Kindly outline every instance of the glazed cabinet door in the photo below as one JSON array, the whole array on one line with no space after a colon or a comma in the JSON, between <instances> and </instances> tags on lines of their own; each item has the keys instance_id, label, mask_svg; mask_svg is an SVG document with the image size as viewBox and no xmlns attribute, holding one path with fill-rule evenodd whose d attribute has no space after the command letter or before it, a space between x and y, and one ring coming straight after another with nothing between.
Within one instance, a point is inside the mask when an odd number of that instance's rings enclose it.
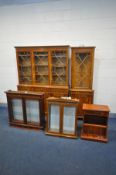
<instances>
[{"instance_id":1,"label":"glazed cabinet door","mask_svg":"<svg viewBox=\"0 0 116 175\"><path fill-rule=\"evenodd\" d=\"M75 118L76 114L76 107L70 106L64 106L63 109L63 129L62 130L63 134L70 135L76 135L76 119L75 121L76 117Z\"/></svg>"},{"instance_id":2,"label":"glazed cabinet door","mask_svg":"<svg viewBox=\"0 0 116 175\"><path fill-rule=\"evenodd\" d=\"M26 105L25 103L26 107L26 113L27 123L33 123L38 125L40 122L40 112L39 101L37 100L27 99L29 100L26 99L25 101Z\"/></svg>"},{"instance_id":3,"label":"glazed cabinet door","mask_svg":"<svg viewBox=\"0 0 116 175\"><path fill-rule=\"evenodd\" d=\"M53 99L51 99L49 97L48 102L50 100L50 102L47 103L47 115L46 130L46 134L56 136L60 136L73 138L77 138L77 122L76 118L77 112L77 101L75 102L68 102L64 100L58 99L51 101Z\"/></svg>"},{"instance_id":4,"label":"glazed cabinet door","mask_svg":"<svg viewBox=\"0 0 116 175\"><path fill-rule=\"evenodd\" d=\"M24 123L25 120L24 119L23 103L22 98L18 97L12 97L14 98L10 97L8 99L8 105L9 113L10 119L9 117L10 121L11 122Z\"/></svg>"},{"instance_id":5,"label":"glazed cabinet door","mask_svg":"<svg viewBox=\"0 0 116 175\"><path fill-rule=\"evenodd\" d=\"M68 55L67 50L62 48L63 49L55 49L53 50L52 48L51 53L51 84L53 85L57 85L57 86L61 85L64 86L68 85Z\"/></svg>"},{"instance_id":6,"label":"glazed cabinet door","mask_svg":"<svg viewBox=\"0 0 116 175\"><path fill-rule=\"evenodd\" d=\"M22 50L18 50L17 53L17 63L18 67L19 83L22 84L31 84L33 83L32 76L32 66L31 51L29 50L24 49Z\"/></svg>"},{"instance_id":7,"label":"glazed cabinet door","mask_svg":"<svg viewBox=\"0 0 116 175\"><path fill-rule=\"evenodd\" d=\"M94 52L94 48L90 48L87 47L83 48L72 48L72 55L71 66L72 64L71 69L71 74L72 88L75 89L75 88L78 89L90 89L92 88L93 72L93 66Z\"/></svg>"},{"instance_id":8,"label":"glazed cabinet door","mask_svg":"<svg viewBox=\"0 0 116 175\"><path fill-rule=\"evenodd\" d=\"M38 49L35 51L33 51L34 64L35 68L34 67L35 72L34 70L35 78L35 84L42 85L48 85L49 83L49 60L48 62L49 58L49 53L47 49Z\"/></svg>"},{"instance_id":9,"label":"glazed cabinet door","mask_svg":"<svg viewBox=\"0 0 116 175\"><path fill-rule=\"evenodd\" d=\"M59 133L60 131L60 106L56 104L50 104L48 108L48 132Z\"/></svg>"}]
</instances>

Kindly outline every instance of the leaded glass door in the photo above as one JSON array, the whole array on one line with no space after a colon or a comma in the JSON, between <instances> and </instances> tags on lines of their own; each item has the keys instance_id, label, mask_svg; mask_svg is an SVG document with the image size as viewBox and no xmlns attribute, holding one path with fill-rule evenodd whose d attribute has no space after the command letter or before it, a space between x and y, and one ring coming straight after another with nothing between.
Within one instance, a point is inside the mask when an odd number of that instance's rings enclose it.
<instances>
[{"instance_id":1,"label":"leaded glass door","mask_svg":"<svg viewBox=\"0 0 116 175\"><path fill-rule=\"evenodd\" d=\"M67 62L67 52L64 50L54 50L52 51L51 52L51 63L52 67L51 69L52 73L52 77L51 84L54 85L67 85L67 65L68 67Z\"/></svg>"},{"instance_id":2,"label":"leaded glass door","mask_svg":"<svg viewBox=\"0 0 116 175\"><path fill-rule=\"evenodd\" d=\"M72 84L72 88L83 89L91 89L92 87L93 71L93 60L94 48L88 48L84 47L86 48L72 48L72 71L71 71L72 73L71 78Z\"/></svg>"},{"instance_id":3,"label":"leaded glass door","mask_svg":"<svg viewBox=\"0 0 116 175\"><path fill-rule=\"evenodd\" d=\"M18 53L17 51L18 65L19 79L20 84L32 84L32 71L31 52L29 51L19 51Z\"/></svg>"},{"instance_id":4,"label":"leaded glass door","mask_svg":"<svg viewBox=\"0 0 116 175\"><path fill-rule=\"evenodd\" d=\"M34 55L35 71L35 83L37 84L44 85L48 85L49 83L49 72L48 57L48 51L37 51L33 53L35 54Z\"/></svg>"}]
</instances>

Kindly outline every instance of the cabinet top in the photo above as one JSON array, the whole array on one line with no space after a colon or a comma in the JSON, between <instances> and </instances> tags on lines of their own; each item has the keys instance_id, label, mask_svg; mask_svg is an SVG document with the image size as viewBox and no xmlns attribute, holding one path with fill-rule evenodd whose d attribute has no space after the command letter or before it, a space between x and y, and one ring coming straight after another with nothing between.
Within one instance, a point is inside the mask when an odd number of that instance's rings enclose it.
<instances>
[{"instance_id":1,"label":"cabinet top","mask_svg":"<svg viewBox=\"0 0 116 175\"><path fill-rule=\"evenodd\" d=\"M84 110L88 111L86 110L91 111L99 111L110 112L109 106L105 105L93 104L83 104L83 110Z\"/></svg>"},{"instance_id":2,"label":"cabinet top","mask_svg":"<svg viewBox=\"0 0 116 175\"><path fill-rule=\"evenodd\" d=\"M95 49L97 47L93 46L76 46L78 47L75 46L70 48L73 49L82 49L86 48L91 49L89 48Z\"/></svg>"},{"instance_id":3,"label":"cabinet top","mask_svg":"<svg viewBox=\"0 0 116 175\"><path fill-rule=\"evenodd\" d=\"M34 93L36 92L26 91L15 91L9 90L4 92L7 94L13 94L26 95L38 95L36 96L40 95L44 95L43 91L42 93L36 93L38 92Z\"/></svg>"},{"instance_id":4,"label":"cabinet top","mask_svg":"<svg viewBox=\"0 0 116 175\"><path fill-rule=\"evenodd\" d=\"M79 103L79 99L73 99L69 97L64 97L58 98L54 97L50 97L46 99L48 100L46 101L53 102L62 102L75 103Z\"/></svg>"},{"instance_id":5,"label":"cabinet top","mask_svg":"<svg viewBox=\"0 0 116 175\"><path fill-rule=\"evenodd\" d=\"M51 45L49 46L15 46L15 49L22 48L54 48L59 47L57 48L64 47L71 47L68 45L52 45L54 46Z\"/></svg>"}]
</instances>

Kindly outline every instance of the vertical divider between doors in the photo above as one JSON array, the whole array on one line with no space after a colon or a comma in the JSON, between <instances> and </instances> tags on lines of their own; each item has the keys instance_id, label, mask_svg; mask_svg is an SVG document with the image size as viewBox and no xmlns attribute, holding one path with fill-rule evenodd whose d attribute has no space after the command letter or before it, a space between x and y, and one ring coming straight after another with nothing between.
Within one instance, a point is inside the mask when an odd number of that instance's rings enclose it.
<instances>
[{"instance_id":1,"label":"vertical divider between doors","mask_svg":"<svg viewBox=\"0 0 116 175\"><path fill-rule=\"evenodd\" d=\"M60 104L60 134L64 133L63 132L63 121L64 109L64 105L62 104Z\"/></svg>"},{"instance_id":2,"label":"vertical divider between doors","mask_svg":"<svg viewBox=\"0 0 116 175\"><path fill-rule=\"evenodd\" d=\"M27 123L27 119L26 110L26 104L25 100L26 102L25 98L22 98L22 103L23 115L24 123Z\"/></svg>"}]
</instances>

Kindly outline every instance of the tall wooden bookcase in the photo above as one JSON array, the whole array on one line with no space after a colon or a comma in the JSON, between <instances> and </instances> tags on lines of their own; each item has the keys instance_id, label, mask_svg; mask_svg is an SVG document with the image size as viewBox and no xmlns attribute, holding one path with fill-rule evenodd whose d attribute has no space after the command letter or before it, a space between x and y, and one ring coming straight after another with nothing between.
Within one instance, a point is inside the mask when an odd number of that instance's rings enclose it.
<instances>
[{"instance_id":1,"label":"tall wooden bookcase","mask_svg":"<svg viewBox=\"0 0 116 175\"><path fill-rule=\"evenodd\" d=\"M46 46L20 47L16 47L17 62L18 70L19 83L17 87L19 91L20 90L27 91L44 92L45 94L45 98L52 97L56 97L58 98L62 96L67 96L70 94L72 98L76 98L80 100L80 102L78 110L78 115L83 115L82 106L83 103L93 103L93 98L94 92L92 89L93 72L94 52L95 48L93 47L72 47L70 52L70 47L65 45L63 46ZM71 64L69 64L69 53L72 53L71 54ZM45 109L46 111L46 101L45 99ZM71 69L71 75L69 72L70 67ZM69 88L69 84L70 86L72 88ZM70 78L70 83L69 81Z\"/></svg>"},{"instance_id":2,"label":"tall wooden bookcase","mask_svg":"<svg viewBox=\"0 0 116 175\"><path fill-rule=\"evenodd\" d=\"M83 115L82 106L83 103L93 103L93 99L94 91L92 90L93 72L94 54L95 47L72 47L71 50L71 91L70 89L71 96L72 98L76 98L80 99L79 110L79 115Z\"/></svg>"},{"instance_id":3,"label":"tall wooden bookcase","mask_svg":"<svg viewBox=\"0 0 116 175\"><path fill-rule=\"evenodd\" d=\"M36 47L32 46L34 47L16 47L17 64L19 81L18 90L28 91L43 92L45 93L45 99L52 96L56 97L67 96L68 96L68 68L69 50L69 46L40 46ZM46 108L46 101L45 103L45 110Z\"/></svg>"}]
</instances>

